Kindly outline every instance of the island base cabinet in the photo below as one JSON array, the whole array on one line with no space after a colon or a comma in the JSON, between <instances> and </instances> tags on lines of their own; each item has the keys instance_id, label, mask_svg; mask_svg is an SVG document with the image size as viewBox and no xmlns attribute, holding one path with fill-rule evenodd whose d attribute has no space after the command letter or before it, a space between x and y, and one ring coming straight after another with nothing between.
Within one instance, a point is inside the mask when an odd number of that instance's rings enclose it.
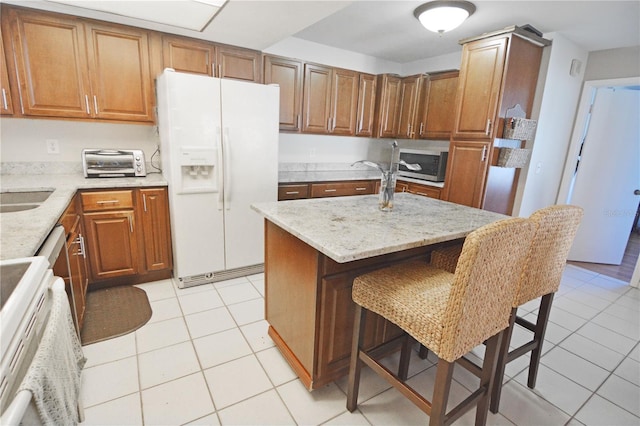
<instances>
[{"instance_id":1,"label":"island base cabinet","mask_svg":"<svg viewBox=\"0 0 640 426\"><path fill-rule=\"evenodd\" d=\"M402 252L345 263L336 263L317 250L266 219L265 224L265 317L269 324L269 334L285 358L308 389L313 390L348 374L355 309L351 296L352 280L360 274L394 263L427 256L433 248L423 247ZM401 330L378 315L371 313L367 321L366 346L372 349L401 335Z\"/></svg>"}]
</instances>

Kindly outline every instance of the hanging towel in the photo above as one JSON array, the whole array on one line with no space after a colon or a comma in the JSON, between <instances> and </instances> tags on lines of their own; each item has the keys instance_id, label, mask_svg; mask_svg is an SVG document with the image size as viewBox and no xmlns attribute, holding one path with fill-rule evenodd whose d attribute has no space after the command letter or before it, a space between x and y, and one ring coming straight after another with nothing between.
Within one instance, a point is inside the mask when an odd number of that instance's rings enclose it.
<instances>
[{"instance_id":1,"label":"hanging towel","mask_svg":"<svg viewBox=\"0 0 640 426\"><path fill-rule=\"evenodd\" d=\"M79 420L78 405L81 377L81 371L86 361L79 340L75 331L68 300L63 283L59 283L52 286L52 304L49 319L39 346L26 375L22 382L19 390L27 390L31 392L39 415L44 425L60 426L77 424Z\"/></svg>"}]
</instances>

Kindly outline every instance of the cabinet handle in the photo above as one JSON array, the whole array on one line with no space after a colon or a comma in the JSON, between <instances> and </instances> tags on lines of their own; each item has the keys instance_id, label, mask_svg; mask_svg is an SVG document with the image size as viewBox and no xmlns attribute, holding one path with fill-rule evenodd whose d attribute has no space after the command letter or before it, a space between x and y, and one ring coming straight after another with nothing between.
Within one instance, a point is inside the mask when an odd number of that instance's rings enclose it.
<instances>
[{"instance_id":1,"label":"cabinet handle","mask_svg":"<svg viewBox=\"0 0 640 426\"><path fill-rule=\"evenodd\" d=\"M338 190L334 189L325 189L324 192L335 192Z\"/></svg>"},{"instance_id":2,"label":"cabinet handle","mask_svg":"<svg viewBox=\"0 0 640 426\"><path fill-rule=\"evenodd\" d=\"M218 67L218 77L221 78L223 77L222 70L222 64L219 64Z\"/></svg>"},{"instance_id":3,"label":"cabinet handle","mask_svg":"<svg viewBox=\"0 0 640 426\"><path fill-rule=\"evenodd\" d=\"M327 129L330 133L332 130L332 120L330 116L328 119L327 128Z\"/></svg>"},{"instance_id":4,"label":"cabinet handle","mask_svg":"<svg viewBox=\"0 0 640 426\"><path fill-rule=\"evenodd\" d=\"M358 191L364 191L368 189L365 187L356 187L355 190Z\"/></svg>"},{"instance_id":5,"label":"cabinet handle","mask_svg":"<svg viewBox=\"0 0 640 426\"><path fill-rule=\"evenodd\" d=\"M128 215L128 217L130 228L130 232L133 233L133 222L132 215Z\"/></svg>"},{"instance_id":6,"label":"cabinet handle","mask_svg":"<svg viewBox=\"0 0 640 426\"><path fill-rule=\"evenodd\" d=\"M74 242L75 243L79 245L79 247L75 255L85 257L86 255L84 239L81 233L77 237Z\"/></svg>"},{"instance_id":7,"label":"cabinet handle","mask_svg":"<svg viewBox=\"0 0 640 426\"><path fill-rule=\"evenodd\" d=\"M491 119L488 119L487 122L485 132L486 135L489 135L491 130L492 123Z\"/></svg>"},{"instance_id":8,"label":"cabinet handle","mask_svg":"<svg viewBox=\"0 0 640 426\"><path fill-rule=\"evenodd\" d=\"M300 114L297 114L296 117L296 124L299 131L301 128L301 123L300 118L301 118Z\"/></svg>"},{"instance_id":9,"label":"cabinet handle","mask_svg":"<svg viewBox=\"0 0 640 426\"><path fill-rule=\"evenodd\" d=\"M94 103L94 107L96 115L99 114L98 106L97 102L97 98L95 94L93 97Z\"/></svg>"},{"instance_id":10,"label":"cabinet handle","mask_svg":"<svg viewBox=\"0 0 640 426\"><path fill-rule=\"evenodd\" d=\"M86 111L89 116L91 113L89 104L88 95L85 95L85 99Z\"/></svg>"},{"instance_id":11,"label":"cabinet handle","mask_svg":"<svg viewBox=\"0 0 640 426\"><path fill-rule=\"evenodd\" d=\"M8 110L8 105L7 100L6 91L3 87L2 90L2 96L3 106L5 110Z\"/></svg>"},{"instance_id":12,"label":"cabinet handle","mask_svg":"<svg viewBox=\"0 0 640 426\"><path fill-rule=\"evenodd\" d=\"M147 211L146 198L146 194L143 194L143 208L146 213Z\"/></svg>"},{"instance_id":13,"label":"cabinet handle","mask_svg":"<svg viewBox=\"0 0 640 426\"><path fill-rule=\"evenodd\" d=\"M296 195L300 193L299 191L286 191L285 194L288 195Z\"/></svg>"},{"instance_id":14,"label":"cabinet handle","mask_svg":"<svg viewBox=\"0 0 640 426\"><path fill-rule=\"evenodd\" d=\"M98 204L118 204L119 202L119 200L101 200L96 202Z\"/></svg>"},{"instance_id":15,"label":"cabinet handle","mask_svg":"<svg viewBox=\"0 0 640 426\"><path fill-rule=\"evenodd\" d=\"M420 126L419 135L421 136L423 135L424 127L424 123L422 122L421 121Z\"/></svg>"},{"instance_id":16,"label":"cabinet handle","mask_svg":"<svg viewBox=\"0 0 640 426\"><path fill-rule=\"evenodd\" d=\"M481 157L481 162L484 162L486 160L487 154L487 146L483 146Z\"/></svg>"}]
</instances>

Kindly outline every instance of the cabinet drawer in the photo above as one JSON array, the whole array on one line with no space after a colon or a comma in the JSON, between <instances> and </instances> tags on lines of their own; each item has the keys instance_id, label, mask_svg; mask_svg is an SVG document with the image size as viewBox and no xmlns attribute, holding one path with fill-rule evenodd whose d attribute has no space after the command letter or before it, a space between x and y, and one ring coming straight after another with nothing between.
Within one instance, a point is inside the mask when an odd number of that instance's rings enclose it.
<instances>
[{"instance_id":1,"label":"cabinet drawer","mask_svg":"<svg viewBox=\"0 0 640 426\"><path fill-rule=\"evenodd\" d=\"M440 199L440 192L441 192L440 188L427 185L423 185L414 183L408 183L408 187L405 192L407 192L418 195L426 196L431 198Z\"/></svg>"},{"instance_id":2,"label":"cabinet drawer","mask_svg":"<svg viewBox=\"0 0 640 426\"><path fill-rule=\"evenodd\" d=\"M283 185L279 185L278 190L278 199L279 201L283 200L302 199L309 197L309 184L285 184Z\"/></svg>"},{"instance_id":3,"label":"cabinet drawer","mask_svg":"<svg viewBox=\"0 0 640 426\"><path fill-rule=\"evenodd\" d=\"M96 211L102 211L116 209L129 209L133 208L133 190L117 190L115 191L85 192L81 193L82 207L83 212Z\"/></svg>"},{"instance_id":4,"label":"cabinet drawer","mask_svg":"<svg viewBox=\"0 0 640 426\"><path fill-rule=\"evenodd\" d=\"M361 195L374 193L374 183L371 181L355 181L351 182L321 183L311 185L311 198L327 197L340 196Z\"/></svg>"}]
</instances>

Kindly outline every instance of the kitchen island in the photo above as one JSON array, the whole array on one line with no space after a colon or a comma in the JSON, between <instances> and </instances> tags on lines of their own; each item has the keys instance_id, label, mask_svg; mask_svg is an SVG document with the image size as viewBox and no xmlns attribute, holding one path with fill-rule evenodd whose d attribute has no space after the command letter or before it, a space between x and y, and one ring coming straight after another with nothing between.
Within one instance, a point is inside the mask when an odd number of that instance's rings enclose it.
<instances>
[{"instance_id":1,"label":"kitchen island","mask_svg":"<svg viewBox=\"0 0 640 426\"><path fill-rule=\"evenodd\" d=\"M346 374L348 370L354 310L351 294L352 280L360 274L395 263L421 258L427 260L431 251L437 247L460 242L471 232L479 227L507 217L500 214L406 193L397 193L395 197L394 210L390 212L378 211L378 196L374 195L298 200L256 204L251 207L265 217L265 316L270 325L269 334L306 387L311 390L322 386ZM402 333L396 326L379 317L367 321L366 346L374 348Z\"/></svg>"}]
</instances>

